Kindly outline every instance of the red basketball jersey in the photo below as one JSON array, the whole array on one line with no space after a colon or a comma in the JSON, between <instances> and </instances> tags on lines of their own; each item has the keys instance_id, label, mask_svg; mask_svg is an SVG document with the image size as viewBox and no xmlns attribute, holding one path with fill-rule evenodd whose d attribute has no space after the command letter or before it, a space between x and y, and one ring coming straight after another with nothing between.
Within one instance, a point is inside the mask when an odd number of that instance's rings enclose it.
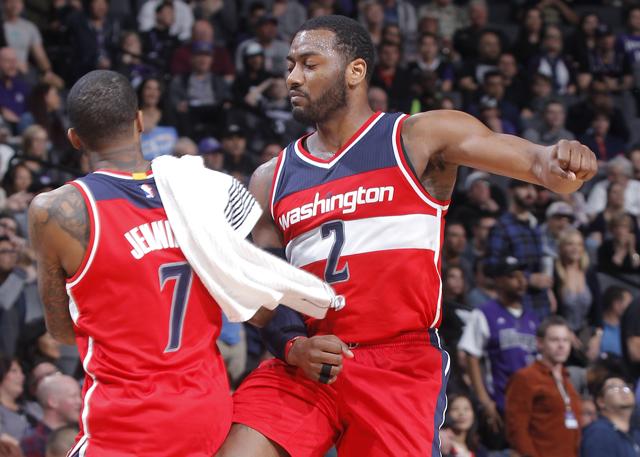
<instances>
[{"instance_id":1,"label":"red basketball jersey","mask_svg":"<svg viewBox=\"0 0 640 457\"><path fill-rule=\"evenodd\" d=\"M311 334L334 334L348 342L372 342L386 339L402 333L439 326L441 318L441 295L440 254L448 202L440 201L430 196L416 177L404 153L400 135L402 123L407 115L375 113L330 160L318 159L305 150L303 138L289 145L280 155L274 177L271 204L272 217L283 234L289 262L324 279L346 298L346 307L340 311L330 310L324 320L308 319L307 323Z\"/></svg>"},{"instance_id":2,"label":"red basketball jersey","mask_svg":"<svg viewBox=\"0 0 640 457\"><path fill-rule=\"evenodd\" d=\"M91 222L91 234L84 261L76 274L68 280L67 288L70 299L70 312L75 325L76 339L86 375L83 390L83 405L78 442L70 455L103 456L211 456L223 441L229 429L232 407L224 364L215 344L221 325L221 310L187 262L173 234L151 173L136 176L120 172L98 171L72 183L84 196Z\"/></svg>"}]
</instances>

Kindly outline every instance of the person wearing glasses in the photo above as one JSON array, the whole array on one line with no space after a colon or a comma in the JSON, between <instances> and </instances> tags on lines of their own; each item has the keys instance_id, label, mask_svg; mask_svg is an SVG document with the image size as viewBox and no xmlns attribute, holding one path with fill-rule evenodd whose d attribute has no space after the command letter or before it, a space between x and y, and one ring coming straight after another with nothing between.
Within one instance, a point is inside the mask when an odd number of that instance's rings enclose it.
<instances>
[{"instance_id":1,"label":"person wearing glasses","mask_svg":"<svg viewBox=\"0 0 640 457\"><path fill-rule=\"evenodd\" d=\"M598 386L595 393L596 403L600 417L583 431L583 435L580 453L580 457L633 457L640 456L640 430L632 427L630 421L635 405L635 396L631 387L624 378L617 374L608 374Z\"/></svg>"}]
</instances>

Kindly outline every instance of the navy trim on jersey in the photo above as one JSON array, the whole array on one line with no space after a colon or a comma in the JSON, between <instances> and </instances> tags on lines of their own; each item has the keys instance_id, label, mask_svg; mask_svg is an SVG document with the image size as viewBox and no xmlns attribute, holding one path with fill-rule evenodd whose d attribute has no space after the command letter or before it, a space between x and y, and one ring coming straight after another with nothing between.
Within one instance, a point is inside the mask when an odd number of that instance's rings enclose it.
<instances>
[{"instance_id":1,"label":"navy trim on jersey","mask_svg":"<svg viewBox=\"0 0 640 457\"><path fill-rule=\"evenodd\" d=\"M393 151L393 130L396 119L404 113L385 113L359 141L330 168L324 168L312 165L301 159L295 151L295 142L288 144L284 161L281 165L281 174L276 187L273 201L274 205L288 195L339 179L367 172L385 168L398 167Z\"/></svg>"},{"instance_id":2,"label":"navy trim on jersey","mask_svg":"<svg viewBox=\"0 0 640 457\"><path fill-rule=\"evenodd\" d=\"M108 200L125 200L137 207L143 209L155 209L163 207L155 182L153 178L149 178L141 180L127 180L103 174L92 173L80 179L91 191L94 197L97 202Z\"/></svg>"}]
</instances>

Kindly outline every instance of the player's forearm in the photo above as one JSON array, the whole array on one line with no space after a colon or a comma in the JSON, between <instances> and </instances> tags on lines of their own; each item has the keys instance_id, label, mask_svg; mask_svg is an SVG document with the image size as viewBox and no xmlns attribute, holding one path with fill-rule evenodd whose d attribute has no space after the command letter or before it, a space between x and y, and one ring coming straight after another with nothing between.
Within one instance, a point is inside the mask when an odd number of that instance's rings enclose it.
<instances>
[{"instance_id":1,"label":"player's forearm","mask_svg":"<svg viewBox=\"0 0 640 457\"><path fill-rule=\"evenodd\" d=\"M307 330L301 315L287 307L278 305L271 319L265 326L260 329L260 334L268 349L275 357L285 361L285 347L288 341L297 336L307 336Z\"/></svg>"}]
</instances>

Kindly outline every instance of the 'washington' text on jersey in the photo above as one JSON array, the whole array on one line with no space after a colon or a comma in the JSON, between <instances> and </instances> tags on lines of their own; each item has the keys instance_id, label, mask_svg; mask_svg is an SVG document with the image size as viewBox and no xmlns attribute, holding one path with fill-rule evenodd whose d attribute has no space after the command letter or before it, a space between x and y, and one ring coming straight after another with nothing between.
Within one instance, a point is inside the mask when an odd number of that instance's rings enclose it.
<instances>
[{"instance_id":1,"label":"'washington' text on jersey","mask_svg":"<svg viewBox=\"0 0 640 457\"><path fill-rule=\"evenodd\" d=\"M131 254L136 260L140 260L143 256L150 252L162 249L173 248L179 247L177 240L175 238L168 220L166 219L143 224L133 228L124 234L124 236L131 246Z\"/></svg>"},{"instance_id":2,"label":"'washington' text on jersey","mask_svg":"<svg viewBox=\"0 0 640 457\"><path fill-rule=\"evenodd\" d=\"M389 202L393 201L394 195L394 186L365 188L361 186L356 190L330 196L326 198L320 198L320 193L316 191L313 202L305 204L290 210L279 218L280 226L284 229L303 220L338 209L342 209L343 214L354 213L359 205L383 202L387 201Z\"/></svg>"}]
</instances>

